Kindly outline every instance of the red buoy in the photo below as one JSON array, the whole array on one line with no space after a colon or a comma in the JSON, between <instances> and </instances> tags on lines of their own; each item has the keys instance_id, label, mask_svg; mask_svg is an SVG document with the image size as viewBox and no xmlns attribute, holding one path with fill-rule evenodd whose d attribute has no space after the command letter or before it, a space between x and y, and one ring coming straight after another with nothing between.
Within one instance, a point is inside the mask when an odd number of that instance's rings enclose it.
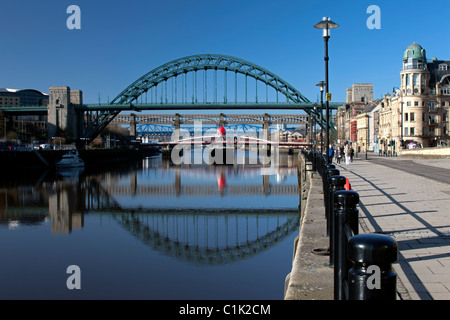
<instances>
[{"instance_id":1,"label":"red buoy","mask_svg":"<svg viewBox=\"0 0 450 320\"><path fill-rule=\"evenodd\" d=\"M224 174L220 174L217 178L218 185L218 189L221 190L223 190L225 188L226 184L226 179Z\"/></svg>"},{"instance_id":2,"label":"red buoy","mask_svg":"<svg viewBox=\"0 0 450 320\"><path fill-rule=\"evenodd\" d=\"M221 126L221 128L220 126L217 130L217 134L220 135L225 135L226 133L226 132L225 128Z\"/></svg>"}]
</instances>

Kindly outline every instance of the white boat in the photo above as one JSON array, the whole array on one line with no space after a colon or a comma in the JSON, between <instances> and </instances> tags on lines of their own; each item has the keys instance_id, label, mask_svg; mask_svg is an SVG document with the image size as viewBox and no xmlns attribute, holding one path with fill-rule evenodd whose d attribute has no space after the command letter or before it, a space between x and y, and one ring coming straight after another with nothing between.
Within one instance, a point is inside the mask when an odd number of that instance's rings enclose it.
<instances>
[{"instance_id":1,"label":"white boat","mask_svg":"<svg viewBox=\"0 0 450 320\"><path fill-rule=\"evenodd\" d=\"M84 162L79 156L77 151L73 150L68 153L63 155L62 159L58 162L56 163L56 167L59 168L73 168L84 167Z\"/></svg>"}]
</instances>

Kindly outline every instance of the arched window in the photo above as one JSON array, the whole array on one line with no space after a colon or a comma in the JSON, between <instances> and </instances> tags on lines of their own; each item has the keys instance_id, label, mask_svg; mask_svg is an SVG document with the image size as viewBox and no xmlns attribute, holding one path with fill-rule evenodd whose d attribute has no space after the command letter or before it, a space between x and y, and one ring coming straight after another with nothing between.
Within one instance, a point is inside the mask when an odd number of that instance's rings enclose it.
<instances>
[{"instance_id":1,"label":"arched window","mask_svg":"<svg viewBox=\"0 0 450 320\"><path fill-rule=\"evenodd\" d=\"M441 84L444 85L450 85L450 75L448 75L444 76L441 80Z\"/></svg>"}]
</instances>

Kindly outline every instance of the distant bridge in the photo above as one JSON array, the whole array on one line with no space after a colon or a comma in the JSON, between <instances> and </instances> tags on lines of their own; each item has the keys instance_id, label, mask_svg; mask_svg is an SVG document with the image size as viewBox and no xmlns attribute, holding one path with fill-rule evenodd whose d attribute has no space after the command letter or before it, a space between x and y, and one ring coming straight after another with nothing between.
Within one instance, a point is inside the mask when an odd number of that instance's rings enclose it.
<instances>
[{"instance_id":1,"label":"distant bridge","mask_svg":"<svg viewBox=\"0 0 450 320\"><path fill-rule=\"evenodd\" d=\"M200 124L203 133L212 128L211 126L222 126L234 132L245 133L251 132L256 133L261 132L266 129L270 130L270 125L307 124L309 116L298 114L246 114L232 114L226 115L222 113L218 114L145 114L141 115L131 114L119 114L110 124L124 125L130 128L130 135L134 136L145 134L171 134L176 129L184 128L193 133L195 128L192 128L193 125Z\"/></svg>"},{"instance_id":2,"label":"distant bridge","mask_svg":"<svg viewBox=\"0 0 450 320\"><path fill-rule=\"evenodd\" d=\"M128 124L132 123L139 124L159 124L176 126L185 125L193 125L197 122L201 121L202 124L219 126L223 126L239 124L255 124L262 125L267 121L269 125L284 124L308 124L309 115L299 114L226 114L221 113L219 114L137 114L120 114L111 121L112 124Z\"/></svg>"},{"instance_id":3,"label":"distant bridge","mask_svg":"<svg viewBox=\"0 0 450 320\"><path fill-rule=\"evenodd\" d=\"M171 135L175 132L175 127L170 125L146 124L140 124L136 126L135 136L166 136ZM238 134L262 134L264 131L262 126L247 124L240 124L236 125L231 125L225 126L226 132L234 132ZM202 135L216 131L218 127L206 126L202 125L201 127L191 126L184 126L180 129L186 130L192 135L201 132ZM275 128L268 128L271 132L278 130ZM125 124L124 128L129 128L131 127ZM291 131L295 129L293 128L289 129L285 129Z\"/></svg>"}]
</instances>

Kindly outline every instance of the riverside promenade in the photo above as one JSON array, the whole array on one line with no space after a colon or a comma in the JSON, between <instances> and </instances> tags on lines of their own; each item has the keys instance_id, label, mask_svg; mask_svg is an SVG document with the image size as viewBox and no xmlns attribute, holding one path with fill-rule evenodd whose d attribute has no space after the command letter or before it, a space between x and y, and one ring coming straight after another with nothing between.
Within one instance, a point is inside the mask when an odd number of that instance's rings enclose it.
<instances>
[{"instance_id":1,"label":"riverside promenade","mask_svg":"<svg viewBox=\"0 0 450 320\"><path fill-rule=\"evenodd\" d=\"M353 190L359 193L360 199L359 207L360 225L360 233L378 233L392 236L397 240L399 253L398 260L393 266L398 275L400 299L423 300L450 300L450 159L413 159L398 157L381 157L369 153L367 161L365 154L361 153L350 165L334 163L341 174L349 179Z\"/></svg>"},{"instance_id":2,"label":"riverside promenade","mask_svg":"<svg viewBox=\"0 0 450 320\"><path fill-rule=\"evenodd\" d=\"M377 233L392 236L398 243L398 261L392 265L397 274L397 294L399 300L450 300L450 159L415 159L391 157L381 157L369 153L368 160L363 152L348 166L343 162L335 164L341 175L347 177L350 181L352 189L360 195L359 212L360 233ZM294 245L293 263L292 272L286 277L285 292L285 300L333 300L333 269L327 266L330 257L311 253L313 249L326 248L329 244L328 237L324 237L326 230L326 220L324 216L323 193L321 179L315 172L302 188L305 209L299 234Z\"/></svg>"}]
</instances>

